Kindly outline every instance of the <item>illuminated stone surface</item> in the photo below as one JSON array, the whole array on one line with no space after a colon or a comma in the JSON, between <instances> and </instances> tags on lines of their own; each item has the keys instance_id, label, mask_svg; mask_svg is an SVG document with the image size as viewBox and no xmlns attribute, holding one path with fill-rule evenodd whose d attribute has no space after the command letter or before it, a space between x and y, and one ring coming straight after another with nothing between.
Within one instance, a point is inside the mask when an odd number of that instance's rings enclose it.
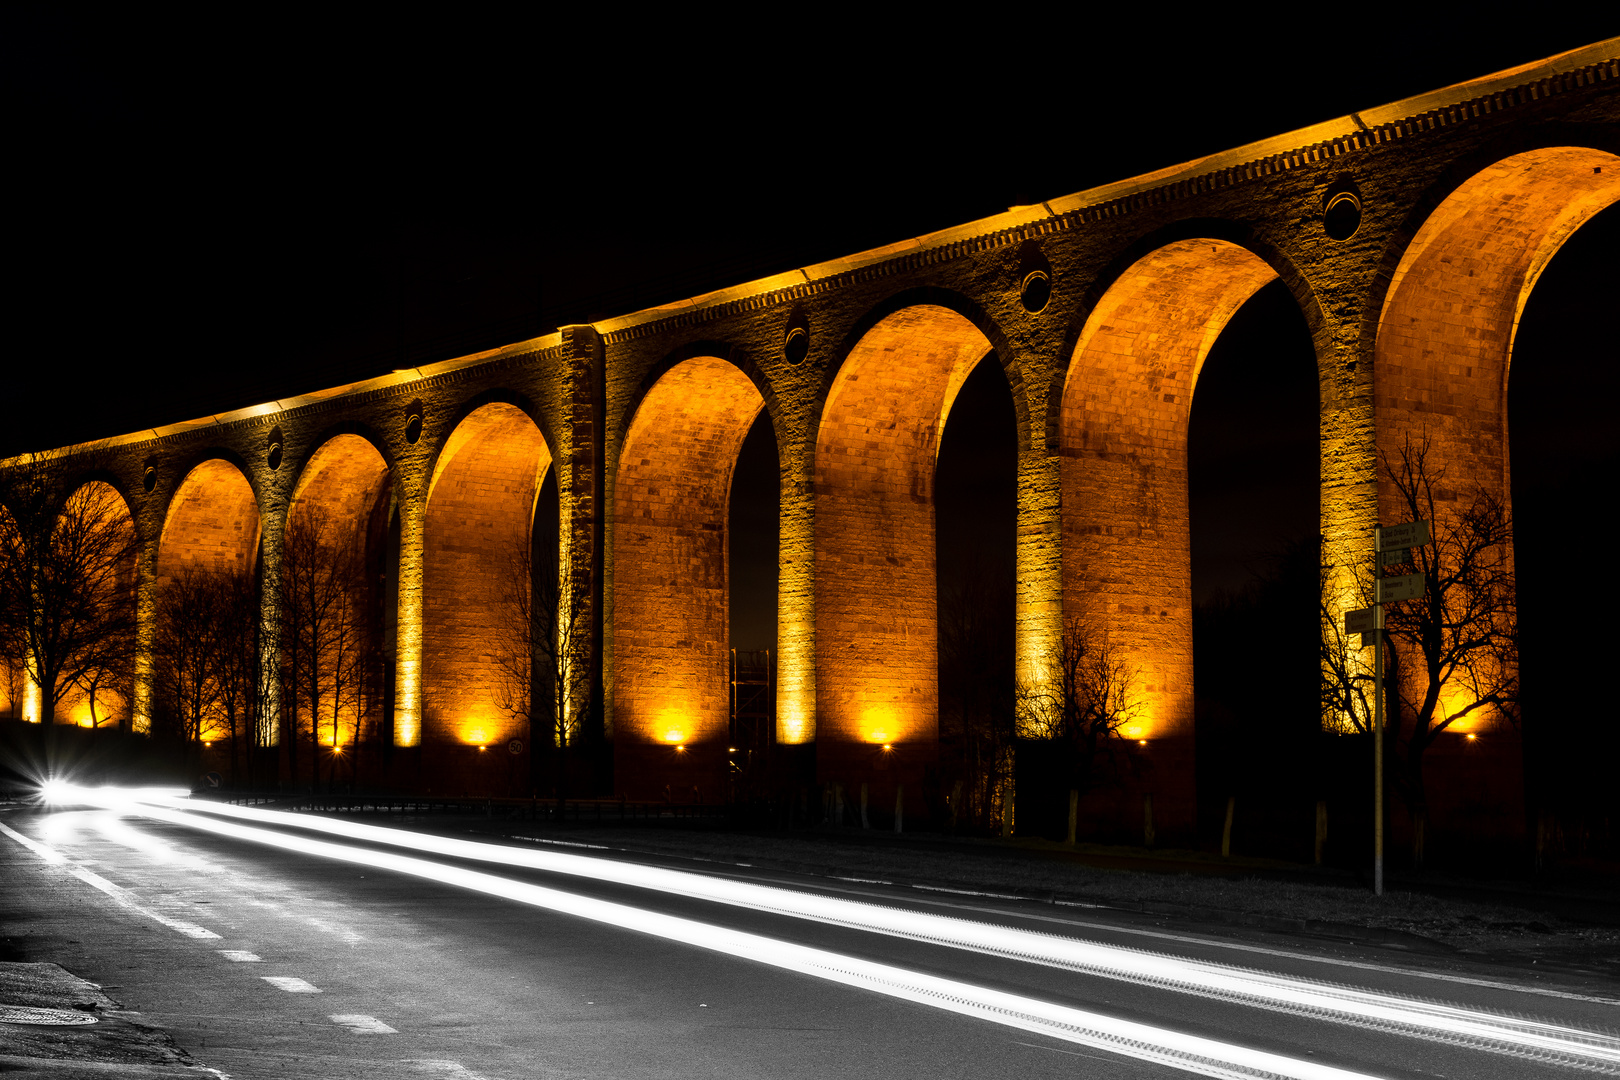
<instances>
[{"instance_id":1,"label":"illuminated stone surface","mask_svg":"<svg viewBox=\"0 0 1620 1080\"><path fill-rule=\"evenodd\" d=\"M1139 829L1142 795L1152 793L1159 836L1185 835L1192 823L1190 590L1185 428L1202 358L1236 307L1274 276L1295 296L1316 347L1321 395L1321 521L1326 554L1341 566L1367 560L1380 507L1376 453L1425 428L1455 470L1507 491L1504 391L1515 323L1538 273L1579 224L1620 197L1620 42L1609 42L1172 168L724 291L346 387L112 440L95 454L96 469L128 501L143 548L136 578L141 643L149 643L155 589L181 566L253 567L275 580L286 522L316 504L369 551L385 542L394 685L392 784L445 791L495 788L474 744L517 734L494 707L491 639L497 554L527 538L547 465L557 474L561 588L589 622L596 692L584 742L612 742L621 792L689 798L719 766L702 751L724 730L728 487L738 445L761 408L770 416L781 466L777 743L814 753L821 781L868 782L881 805L883 784L933 759L937 722L932 466L953 394L971 366L993 351L1010 383L1018 426L1017 653L1023 675L1052 653L1066 614L1106 630L1140 667L1152 778L1086 813ZM1433 817L1496 795L1487 830L1522 830L1516 782L1480 790L1478 777L1513 773L1517 742L1504 736L1434 760ZM1322 220L1330 196L1358 191L1360 223L1334 240ZM1031 265L1050 275L1050 300L1033 312L1020 296ZM65 492L81 482L82 447L58 459ZM150 712L148 665L134 685L137 724ZM907 813L933 814L922 792L907 791ZM879 736L900 746L899 758L874 757ZM694 741L688 754L670 750L672 731ZM1355 601L1342 575L1336 603Z\"/></svg>"},{"instance_id":2,"label":"illuminated stone surface","mask_svg":"<svg viewBox=\"0 0 1620 1080\"><path fill-rule=\"evenodd\" d=\"M679 363L660 377L638 406L619 457L613 516L613 613L615 658L612 685L618 787L633 797L658 797L666 783L687 792L695 785L717 796L724 781L730 705L729 666L728 506L732 474L740 447L764 402L747 375L723 359L699 356Z\"/></svg>"}]
</instances>

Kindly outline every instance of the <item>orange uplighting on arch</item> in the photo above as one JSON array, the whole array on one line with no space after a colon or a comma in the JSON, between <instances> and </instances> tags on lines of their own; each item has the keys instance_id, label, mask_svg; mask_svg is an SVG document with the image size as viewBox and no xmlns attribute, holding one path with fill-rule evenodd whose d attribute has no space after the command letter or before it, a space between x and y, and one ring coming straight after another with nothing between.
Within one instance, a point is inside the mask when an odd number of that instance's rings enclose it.
<instances>
[{"instance_id":1,"label":"orange uplighting on arch","mask_svg":"<svg viewBox=\"0 0 1620 1080\"><path fill-rule=\"evenodd\" d=\"M1192 609L1187 467L1187 430L1195 384L1208 352L1234 312L1278 274L1251 250L1220 239L1188 239L1161 246L1130 265L1105 293L1083 326L1066 378L1062 402L1062 510L1065 616L1107 636L1139 672L1133 738L1192 734Z\"/></svg>"},{"instance_id":2,"label":"orange uplighting on arch","mask_svg":"<svg viewBox=\"0 0 1620 1080\"><path fill-rule=\"evenodd\" d=\"M658 379L638 406L619 455L613 510L613 669L611 694L616 744L630 774L620 784L634 786L640 763L635 746L725 743L729 719L729 500L732 475L742 443L765 403L750 378L734 365L716 357L698 357L681 361Z\"/></svg>"},{"instance_id":3,"label":"orange uplighting on arch","mask_svg":"<svg viewBox=\"0 0 1620 1080\"><path fill-rule=\"evenodd\" d=\"M880 742L934 745L938 730L938 674L934 480L941 434L954 397L974 367L991 352L991 343L969 319L943 306L917 305L890 314L865 333L846 358L830 387L818 434L815 463L816 645L817 754L825 761L884 734Z\"/></svg>"},{"instance_id":4,"label":"orange uplighting on arch","mask_svg":"<svg viewBox=\"0 0 1620 1080\"><path fill-rule=\"evenodd\" d=\"M1406 438L1429 439L1428 464L1449 478L1438 493L1442 530L1453 499L1468 496L1475 484L1511 506L1507 394L1514 339L1526 303L1538 278L1565 241L1593 216L1620 199L1620 156L1588 148L1561 146L1513 154L1468 178L1446 197L1418 229L1395 269L1379 320L1374 369L1374 408L1379 451L1397 460ZM1451 730L1466 733L1489 731L1504 720L1493 710L1480 709L1453 724ZM1384 522L1400 520L1399 496L1380 469L1379 516ZM1459 687L1442 687L1439 707L1448 713L1467 706L1469 696Z\"/></svg>"},{"instance_id":5,"label":"orange uplighting on arch","mask_svg":"<svg viewBox=\"0 0 1620 1080\"><path fill-rule=\"evenodd\" d=\"M216 458L204 461L188 473L170 503L162 533L157 562L157 574L160 585L188 569L222 573L252 573L256 568L260 521L255 495L244 474L231 462Z\"/></svg>"},{"instance_id":6,"label":"orange uplighting on arch","mask_svg":"<svg viewBox=\"0 0 1620 1080\"><path fill-rule=\"evenodd\" d=\"M380 631L375 564L385 537L388 469L379 451L365 438L352 434L339 434L324 442L310 458L299 477L287 515L282 577L284 586L298 583L321 592L337 593L319 623L308 628L326 639L302 670L301 681L315 685L299 687L291 705L301 725L315 724L323 745L341 746L355 742L362 724L361 703L381 706L375 695L358 694L359 687L378 681L380 658L367 659L367 651ZM316 566L296 568L291 563L314 554Z\"/></svg>"},{"instance_id":7,"label":"orange uplighting on arch","mask_svg":"<svg viewBox=\"0 0 1620 1080\"><path fill-rule=\"evenodd\" d=\"M57 519L56 543L71 545L86 556L101 550L108 558L85 558L80 567L81 578L96 602L119 606L132 627L136 610L136 542L134 521L127 503L113 486L97 479L81 485L67 497ZM65 689L54 710L55 722L85 727L101 727L131 717L133 689L124 673L93 665L85 669L83 678ZM39 719L44 715L44 696L31 683L24 688L24 718Z\"/></svg>"},{"instance_id":8,"label":"orange uplighting on arch","mask_svg":"<svg viewBox=\"0 0 1620 1080\"><path fill-rule=\"evenodd\" d=\"M1466 180L1429 215L1398 262L1379 322L1374 377L1379 449L1395 453L1406 437L1426 432L1453 475L1475 479L1507 497L1506 381L1517 324L1536 280L1566 240L1587 220L1620 198L1620 156L1585 148L1556 146L1508 157ZM1386 518L1395 510L1392 491L1381 490L1380 511Z\"/></svg>"},{"instance_id":9,"label":"orange uplighting on arch","mask_svg":"<svg viewBox=\"0 0 1620 1080\"><path fill-rule=\"evenodd\" d=\"M534 422L517 406L496 402L478 408L461 421L439 455L428 496L424 542L421 622L423 635L421 741L460 744L469 725L477 725L491 743L529 737L506 705L501 655L513 645L502 637L510 623L511 590L529 588L517 561L527 558L538 490L551 461L551 452ZM411 716L397 717L396 741L406 746L416 743ZM399 671L399 696L409 701L411 671ZM410 621L409 598L401 595L400 625Z\"/></svg>"}]
</instances>

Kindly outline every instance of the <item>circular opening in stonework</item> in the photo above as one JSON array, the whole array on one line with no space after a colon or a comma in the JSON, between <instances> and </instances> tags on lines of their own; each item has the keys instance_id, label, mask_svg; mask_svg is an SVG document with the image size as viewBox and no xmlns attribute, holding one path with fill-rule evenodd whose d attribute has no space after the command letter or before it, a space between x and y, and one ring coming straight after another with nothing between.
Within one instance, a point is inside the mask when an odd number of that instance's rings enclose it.
<instances>
[{"instance_id":1,"label":"circular opening in stonework","mask_svg":"<svg viewBox=\"0 0 1620 1080\"><path fill-rule=\"evenodd\" d=\"M155 468L148 466L143 473L142 482L144 490L150 494L155 488L157 480L157 476Z\"/></svg>"},{"instance_id":2,"label":"circular opening in stonework","mask_svg":"<svg viewBox=\"0 0 1620 1080\"><path fill-rule=\"evenodd\" d=\"M1044 270L1032 270L1024 276L1020 290L1020 298L1027 312L1034 314L1040 312L1048 304L1051 294L1051 278Z\"/></svg>"},{"instance_id":3,"label":"circular opening in stonework","mask_svg":"<svg viewBox=\"0 0 1620 1080\"><path fill-rule=\"evenodd\" d=\"M278 470L282 460L283 453L281 444L277 442L271 444L268 451L267 460L269 467L272 471Z\"/></svg>"},{"instance_id":4,"label":"circular opening in stonework","mask_svg":"<svg viewBox=\"0 0 1620 1080\"><path fill-rule=\"evenodd\" d=\"M783 351L784 358L789 364L798 365L808 356L809 344L808 331L801 327L794 327L789 330L784 340Z\"/></svg>"},{"instance_id":5,"label":"circular opening in stonework","mask_svg":"<svg viewBox=\"0 0 1620 1080\"><path fill-rule=\"evenodd\" d=\"M407 442L414 445L420 438L423 426L423 407L420 400L415 400L408 407L404 432Z\"/></svg>"},{"instance_id":6,"label":"circular opening in stonework","mask_svg":"<svg viewBox=\"0 0 1620 1080\"><path fill-rule=\"evenodd\" d=\"M1323 225L1329 237L1336 241L1342 241L1351 237L1359 229L1362 213L1362 204L1357 196L1349 192L1341 192L1331 196L1323 213Z\"/></svg>"}]
</instances>

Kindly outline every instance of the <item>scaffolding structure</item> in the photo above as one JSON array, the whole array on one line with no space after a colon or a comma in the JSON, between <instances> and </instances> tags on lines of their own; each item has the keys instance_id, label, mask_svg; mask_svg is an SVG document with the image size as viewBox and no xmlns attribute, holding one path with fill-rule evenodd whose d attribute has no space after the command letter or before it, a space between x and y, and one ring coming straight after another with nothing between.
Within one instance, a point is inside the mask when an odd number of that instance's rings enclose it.
<instances>
[{"instance_id":1,"label":"scaffolding structure","mask_svg":"<svg viewBox=\"0 0 1620 1080\"><path fill-rule=\"evenodd\" d=\"M775 740L775 709L773 657L770 650L731 650L731 712L728 748L729 770L734 798L745 797L754 789L767 785L770 753Z\"/></svg>"}]
</instances>

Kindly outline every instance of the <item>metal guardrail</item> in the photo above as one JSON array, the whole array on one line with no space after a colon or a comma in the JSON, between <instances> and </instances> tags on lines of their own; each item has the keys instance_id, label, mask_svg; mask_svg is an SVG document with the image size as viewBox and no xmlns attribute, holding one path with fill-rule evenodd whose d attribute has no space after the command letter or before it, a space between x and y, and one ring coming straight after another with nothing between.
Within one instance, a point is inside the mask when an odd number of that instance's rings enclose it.
<instances>
[{"instance_id":1,"label":"metal guardrail","mask_svg":"<svg viewBox=\"0 0 1620 1080\"><path fill-rule=\"evenodd\" d=\"M242 806L269 806L293 812L336 814L426 815L439 814L479 814L492 819L498 811L508 820L548 821L553 823L720 820L731 818L736 808L722 804L679 804L667 802L633 802L621 799L546 799L355 795L291 795L280 793L251 793L199 792L192 797Z\"/></svg>"}]
</instances>

